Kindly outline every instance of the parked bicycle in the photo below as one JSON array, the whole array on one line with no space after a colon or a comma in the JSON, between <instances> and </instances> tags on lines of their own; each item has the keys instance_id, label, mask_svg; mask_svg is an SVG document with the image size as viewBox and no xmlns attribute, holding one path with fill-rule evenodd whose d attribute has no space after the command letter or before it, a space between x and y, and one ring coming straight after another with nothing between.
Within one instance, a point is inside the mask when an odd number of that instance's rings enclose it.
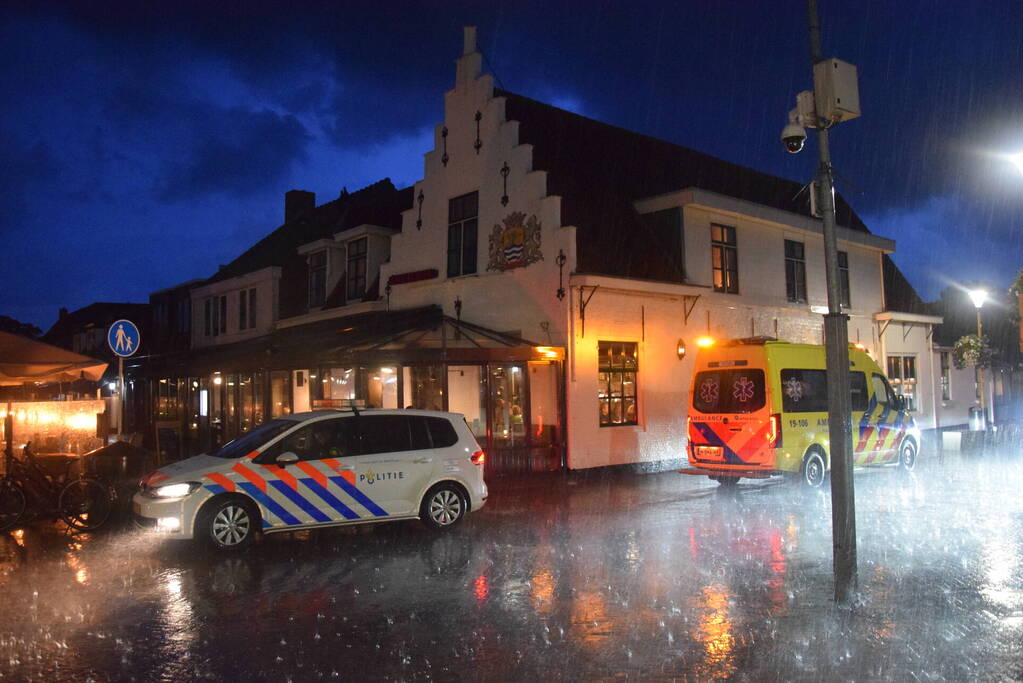
<instances>
[{"instance_id":1,"label":"parked bicycle","mask_svg":"<svg viewBox=\"0 0 1023 683\"><path fill-rule=\"evenodd\" d=\"M72 529L91 531L99 528L110 518L116 494L113 488L98 480L86 476L84 462L80 461L77 474L72 476L71 470L76 463L69 460L62 476L53 476L46 473L32 452L30 442L23 447L21 459L12 455L7 462L7 468L0 480L0 531L43 516L62 519Z\"/></svg>"}]
</instances>

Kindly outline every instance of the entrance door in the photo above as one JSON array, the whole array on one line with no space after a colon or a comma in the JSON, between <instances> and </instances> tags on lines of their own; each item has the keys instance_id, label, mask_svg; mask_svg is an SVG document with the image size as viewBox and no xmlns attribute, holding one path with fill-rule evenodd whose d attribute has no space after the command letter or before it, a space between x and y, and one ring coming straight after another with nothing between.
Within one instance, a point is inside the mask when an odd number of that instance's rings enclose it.
<instances>
[{"instance_id":1,"label":"entrance door","mask_svg":"<svg viewBox=\"0 0 1023 683\"><path fill-rule=\"evenodd\" d=\"M489 434L488 467L498 471L529 471L529 460L527 424L528 395L526 390L525 364L490 364L488 368L488 430Z\"/></svg>"}]
</instances>

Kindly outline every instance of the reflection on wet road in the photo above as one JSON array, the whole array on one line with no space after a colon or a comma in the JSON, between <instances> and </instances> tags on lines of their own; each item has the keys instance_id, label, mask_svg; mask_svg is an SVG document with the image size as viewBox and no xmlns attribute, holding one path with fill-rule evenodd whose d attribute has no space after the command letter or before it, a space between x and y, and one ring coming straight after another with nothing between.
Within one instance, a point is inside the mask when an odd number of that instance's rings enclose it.
<instances>
[{"instance_id":1,"label":"reflection on wet road","mask_svg":"<svg viewBox=\"0 0 1023 683\"><path fill-rule=\"evenodd\" d=\"M508 679L575 680L624 677L640 680L788 679L995 680L1018 678L1023 672L1023 567L1023 501L1017 493L1023 460L949 457L922 460L916 474L906 477L892 470L862 472L856 476L861 595L855 607L839 607L831 601L830 497L777 481L744 483L728 492L701 478L665 473L598 472L493 482L491 502L452 534L434 535L415 522L272 536L240 555L210 555L124 530L98 535L67 536L56 526L41 525L0 535L0 674L15 679L105 679L342 680Z\"/></svg>"}]
</instances>

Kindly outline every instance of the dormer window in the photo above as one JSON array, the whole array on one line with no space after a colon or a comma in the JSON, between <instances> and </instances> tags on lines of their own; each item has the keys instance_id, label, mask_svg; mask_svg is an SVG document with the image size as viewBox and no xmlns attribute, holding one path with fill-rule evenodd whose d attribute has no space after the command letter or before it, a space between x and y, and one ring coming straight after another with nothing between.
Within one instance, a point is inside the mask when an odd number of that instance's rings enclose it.
<instances>
[{"instance_id":1,"label":"dormer window","mask_svg":"<svg viewBox=\"0 0 1023 683\"><path fill-rule=\"evenodd\" d=\"M308 258L309 270L309 289L308 304L310 308L315 308L322 307L326 298L327 270L327 254L326 249L309 254Z\"/></svg>"},{"instance_id":2,"label":"dormer window","mask_svg":"<svg viewBox=\"0 0 1023 683\"><path fill-rule=\"evenodd\" d=\"M360 299L365 295L367 284L367 238L365 237L347 242L347 288L346 297L349 301Z\"/></svg>"}]
</instances>

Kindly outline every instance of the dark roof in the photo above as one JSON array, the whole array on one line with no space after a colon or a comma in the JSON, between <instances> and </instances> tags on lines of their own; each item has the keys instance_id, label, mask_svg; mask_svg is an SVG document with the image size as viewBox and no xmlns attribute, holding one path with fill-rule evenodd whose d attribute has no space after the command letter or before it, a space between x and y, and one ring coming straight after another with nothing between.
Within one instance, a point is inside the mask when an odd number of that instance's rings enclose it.
<instances>
[{"instance_id":1,"label":"dark roof","mask_svg":"<svg viewBox=\"0 0 1023 683\"><path fill-rule=\"evenodd\" d=\"M337 199L319 206L280 226L212 276L208 282L214 282L235 277L270 266L283 266L295 255L298 247L320 239L327 238L338 232L365 224L375 225L401 230L401 212L412 207L412 187L397 191L389 178L385 179L352 193L343 193Z\"/></svg>"},{"instance_id":2,"label":"dark roof","mask_svg":"<svg viewBox=\"0 0 1023 683\"><path fill-rule=\"evenodd\" d=\"M146 303L104 302L95 302L72 312L61 309L58 319L40 339L52 344L69 346L75 333L82 330L94 327L104 327L121 318L132 319L140 328L147 327L150 305Z\"/></svg>"},{"instance_id":3,"label":"dark roof","mask_svg":"<svg viewBox=\"0 0 1023 683\"><path fill-rule=\"evenodd\" d=\"M888 254L884 254L883 258L884 310L889 311L927 315L936 315L934 307L924 302Z\"/></svg>"},{"instance_id":4,"label":"dark roof","mask_svg":"<svg viewBox=\"0 0 1023 683\"><path fill-rule=\"evenodd\" d=\"M520 122L519 142L533 145L533 169L548 171L548 194L562 196L562 224L577 226L578 271L657 280L680 281L678 270L664 251L649 247L659 241L635 210L633 202L643 198L694 187L808 216L808 199L800 184L718 159L713 156L577 115L497 88L494 95L506 98L506 119ZM870 232L841 196L837 198L836 217L838 224L864 232Z\"/></svg>"}]
</instances>

